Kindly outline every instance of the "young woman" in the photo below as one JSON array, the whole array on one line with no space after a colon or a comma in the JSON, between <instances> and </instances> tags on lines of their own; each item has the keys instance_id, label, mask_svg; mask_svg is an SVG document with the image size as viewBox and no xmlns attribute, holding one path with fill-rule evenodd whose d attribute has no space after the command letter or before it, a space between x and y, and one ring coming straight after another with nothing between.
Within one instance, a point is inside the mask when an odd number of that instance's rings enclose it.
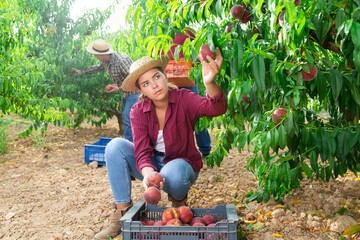
<instances>
[{"instance_id":1,"label":"young woman","mask_svg":"<svg viewBox=\"0 0 360 240\"><path fill-rule=\"evenodd\" d=\"M131 179L135 178L143 181L143 185L147 189L147 178L151 172L158 170L165 180L161 186L162 190L168 193L169 199L174 207L185 204L190 187L194 184L203 165L202 156L195 146L194 133L194 125L195 119L203 116L214 117L224 114L227 109L227 101L224 93L214 80L220 70L223 58L219 49L216 50L217 56L215 60L209 57L205 59L199 56L202 64L203 81L207 92L207 99L187 89L178 89L167 82L164 72L168 62L168 58L163 57L156 60L144 57L133 63L130 68L130 73L121 86L124 91L141 91L141 100L133 106L130 115L134 143L125 139L116 138L109 142L105 150L106 165L109 179L116 205L114 212L111 216L111 223L109 227L95 236L96 239L105 239L109 236L114 237L121 232L121 225L119 220L132 205L131 198Z\"/></svg>"}]
</instances>

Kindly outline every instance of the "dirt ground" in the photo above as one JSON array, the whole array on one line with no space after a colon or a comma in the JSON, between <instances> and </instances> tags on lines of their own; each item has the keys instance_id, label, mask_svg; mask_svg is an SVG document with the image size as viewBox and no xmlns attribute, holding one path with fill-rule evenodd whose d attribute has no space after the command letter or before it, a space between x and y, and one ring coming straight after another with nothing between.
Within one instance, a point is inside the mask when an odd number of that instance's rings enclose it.
<instances>
[{"instance_id":1,"label":"dirt ground","mask_svg":"<svg viewBox=\"0 0 360 240\"><path fill-rule=\"evenodd\" d=\"M84 124L80 129L68 129L50 126L45 139L36 133L26 139L19 139L16 135L25 124L20 121L14 121L8 130L8 138L10 142L9 153L0 156L0 239L93 239L94 235L107 225L110 212L113 206L113 200L105 167L95 167L84 163L84 145L93 143L102 137L118 137L116 120L114 118L101 128L92 127ZM346 177L326 182L303 180L301 189L294 191L286 197L283 204L271 200L266 204L254 202L249 204L250 209L245 207L243 195L251 190L256 191L257 182L252 173L246 170L246 163L251 153L244 151L240 154L235 148L223 161L221 167L203 168L197 181L189 193L188 206L199 208L212 208L217 205L235 203L240 222L239 227L246 235L243 239L269 240L273 239L310 240L340 239L340 234L350 227L354 229L360 224L359 200L360 196L360 178L350 173ZM142 194L143 190L140 181L133 181L133 202L143 201ZM242 221L249 212L255 215L255 221ZM165 194L160 206L170 206ZM358 232L344 239L360 239ZM122 239L120 234L116 239Z\"/></svg>"}]
</instances>

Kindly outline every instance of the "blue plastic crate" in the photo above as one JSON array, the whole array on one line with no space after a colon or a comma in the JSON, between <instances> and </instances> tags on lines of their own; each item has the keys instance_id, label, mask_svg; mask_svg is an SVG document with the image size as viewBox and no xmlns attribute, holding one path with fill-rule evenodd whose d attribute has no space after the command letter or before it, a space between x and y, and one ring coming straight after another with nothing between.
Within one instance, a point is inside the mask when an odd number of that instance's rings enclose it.
<instances>
[{"instance_id":1,"label":"blue plastic crate","mask_svg":"<svg viewBox=\"0 0 360 240\"><path fill-rule=\"evenodd\" d=\"M168 208L166 207L158 207L155 205L149 205L141 201L134 204L134 206L120 219L122 227L122 239L125 240L197 240L238 240L239 236L239 218L234 204L230 204L218 205L214 208L191 208L195 218L196 217L202 217L206 215L212 215L217 222L215 226L211 227L205 226L144 226L139 220L144 217L154 221L161 220L163 212ZM221 220L227 220L224 222L218 222Z\"/></svg>"},{"instance_id":2,"label":"blue plastic crate","mask_svg":"<svg viewBox=\"0 0 360 240\"><path fill-rule=\"evenodd\" d=\"M92 144L85 144L85 163L88 164L94 161L97 161L99 165L106 165L105 156L104 158L105 149L106 145L113 139L111 138L100 138L99 141Z\"/></svg>"}]
</instances>

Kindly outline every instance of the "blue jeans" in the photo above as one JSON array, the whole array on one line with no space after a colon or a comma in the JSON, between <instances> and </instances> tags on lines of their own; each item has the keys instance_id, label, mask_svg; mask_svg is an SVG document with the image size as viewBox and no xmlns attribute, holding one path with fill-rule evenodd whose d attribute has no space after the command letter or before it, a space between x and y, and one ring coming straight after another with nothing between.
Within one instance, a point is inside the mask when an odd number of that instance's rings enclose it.
<instances>
[{"instance_id":1,"label":"blue jeans","mask_svg":"<svg viewBox=\"0 0 360 240\"><path fill-rule=\"evenodd\" d=\"M107 145L105 149L105 156L107 172L115 203L128 203L131 199L131 175L137 179L142 181L143 177L136 167L136 160L134 154L134 146L132 142L122 138L113 138ZM153 158L153 163L156 167L158 172L165 178L165 182L163 190L164 191L172 195L175 199L180 200L184 199L191 187L195 182L199 173L194 171L190 164L181 158L174 159L166 164L163 163L163 156L155 155Z\"/></svg>"},{"instance_id":2,"label":"blue jeans","mask_svg":"<svg viewBox=\"0 0 360 240\"><path fill-rule=\"evenodd\" d=\"M124 137L131 142L133 142L133 138L132 134L130 118L130 112L132 107L139 99L140 93L136 93L130 95L125 98L122 99L122 103L123 109L122 115L124 126Z\"/></svg>"},{"instance_id":3,"label":"blue jeans","mask_svg":"<svg viewBox=\"0 0 360 240\"><path fill-rule=\"evenodd\" d=\"M203 156L207 156L210 153L211 149L211 141L209 133L207 129L203 129L197 133L195 131L195 136L198 147ZM198 94L199 94L199 91L197 85L197 81L195 81L195 86L193 87L179 87L179 89L184 88L188 89Z\"/></svg>"}]
</instances>

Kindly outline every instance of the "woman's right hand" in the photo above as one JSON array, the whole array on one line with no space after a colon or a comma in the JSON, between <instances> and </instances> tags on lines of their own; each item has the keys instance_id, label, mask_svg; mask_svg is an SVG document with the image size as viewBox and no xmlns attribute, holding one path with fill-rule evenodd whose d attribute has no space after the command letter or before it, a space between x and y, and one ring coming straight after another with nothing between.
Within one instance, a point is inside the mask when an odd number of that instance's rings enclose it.
<instances>
[{"instance_id":1,"label":"woman's right hand","mask_svg":"<svg viewBox=\"0 0 360 240\"><path fill-rule=\"evenodd\" d=\"M142 169L142 172L141 170L143 177L144 175L142 183L145 189L146 190L149 186L149 181L148 179L150 175L154 172L155 172L153 168L149 167L146 167ZM160 182L160 185L159 190L162 190L164 186L165 178L162 179L164 180Z\"/></svg>"}]
</instances>

